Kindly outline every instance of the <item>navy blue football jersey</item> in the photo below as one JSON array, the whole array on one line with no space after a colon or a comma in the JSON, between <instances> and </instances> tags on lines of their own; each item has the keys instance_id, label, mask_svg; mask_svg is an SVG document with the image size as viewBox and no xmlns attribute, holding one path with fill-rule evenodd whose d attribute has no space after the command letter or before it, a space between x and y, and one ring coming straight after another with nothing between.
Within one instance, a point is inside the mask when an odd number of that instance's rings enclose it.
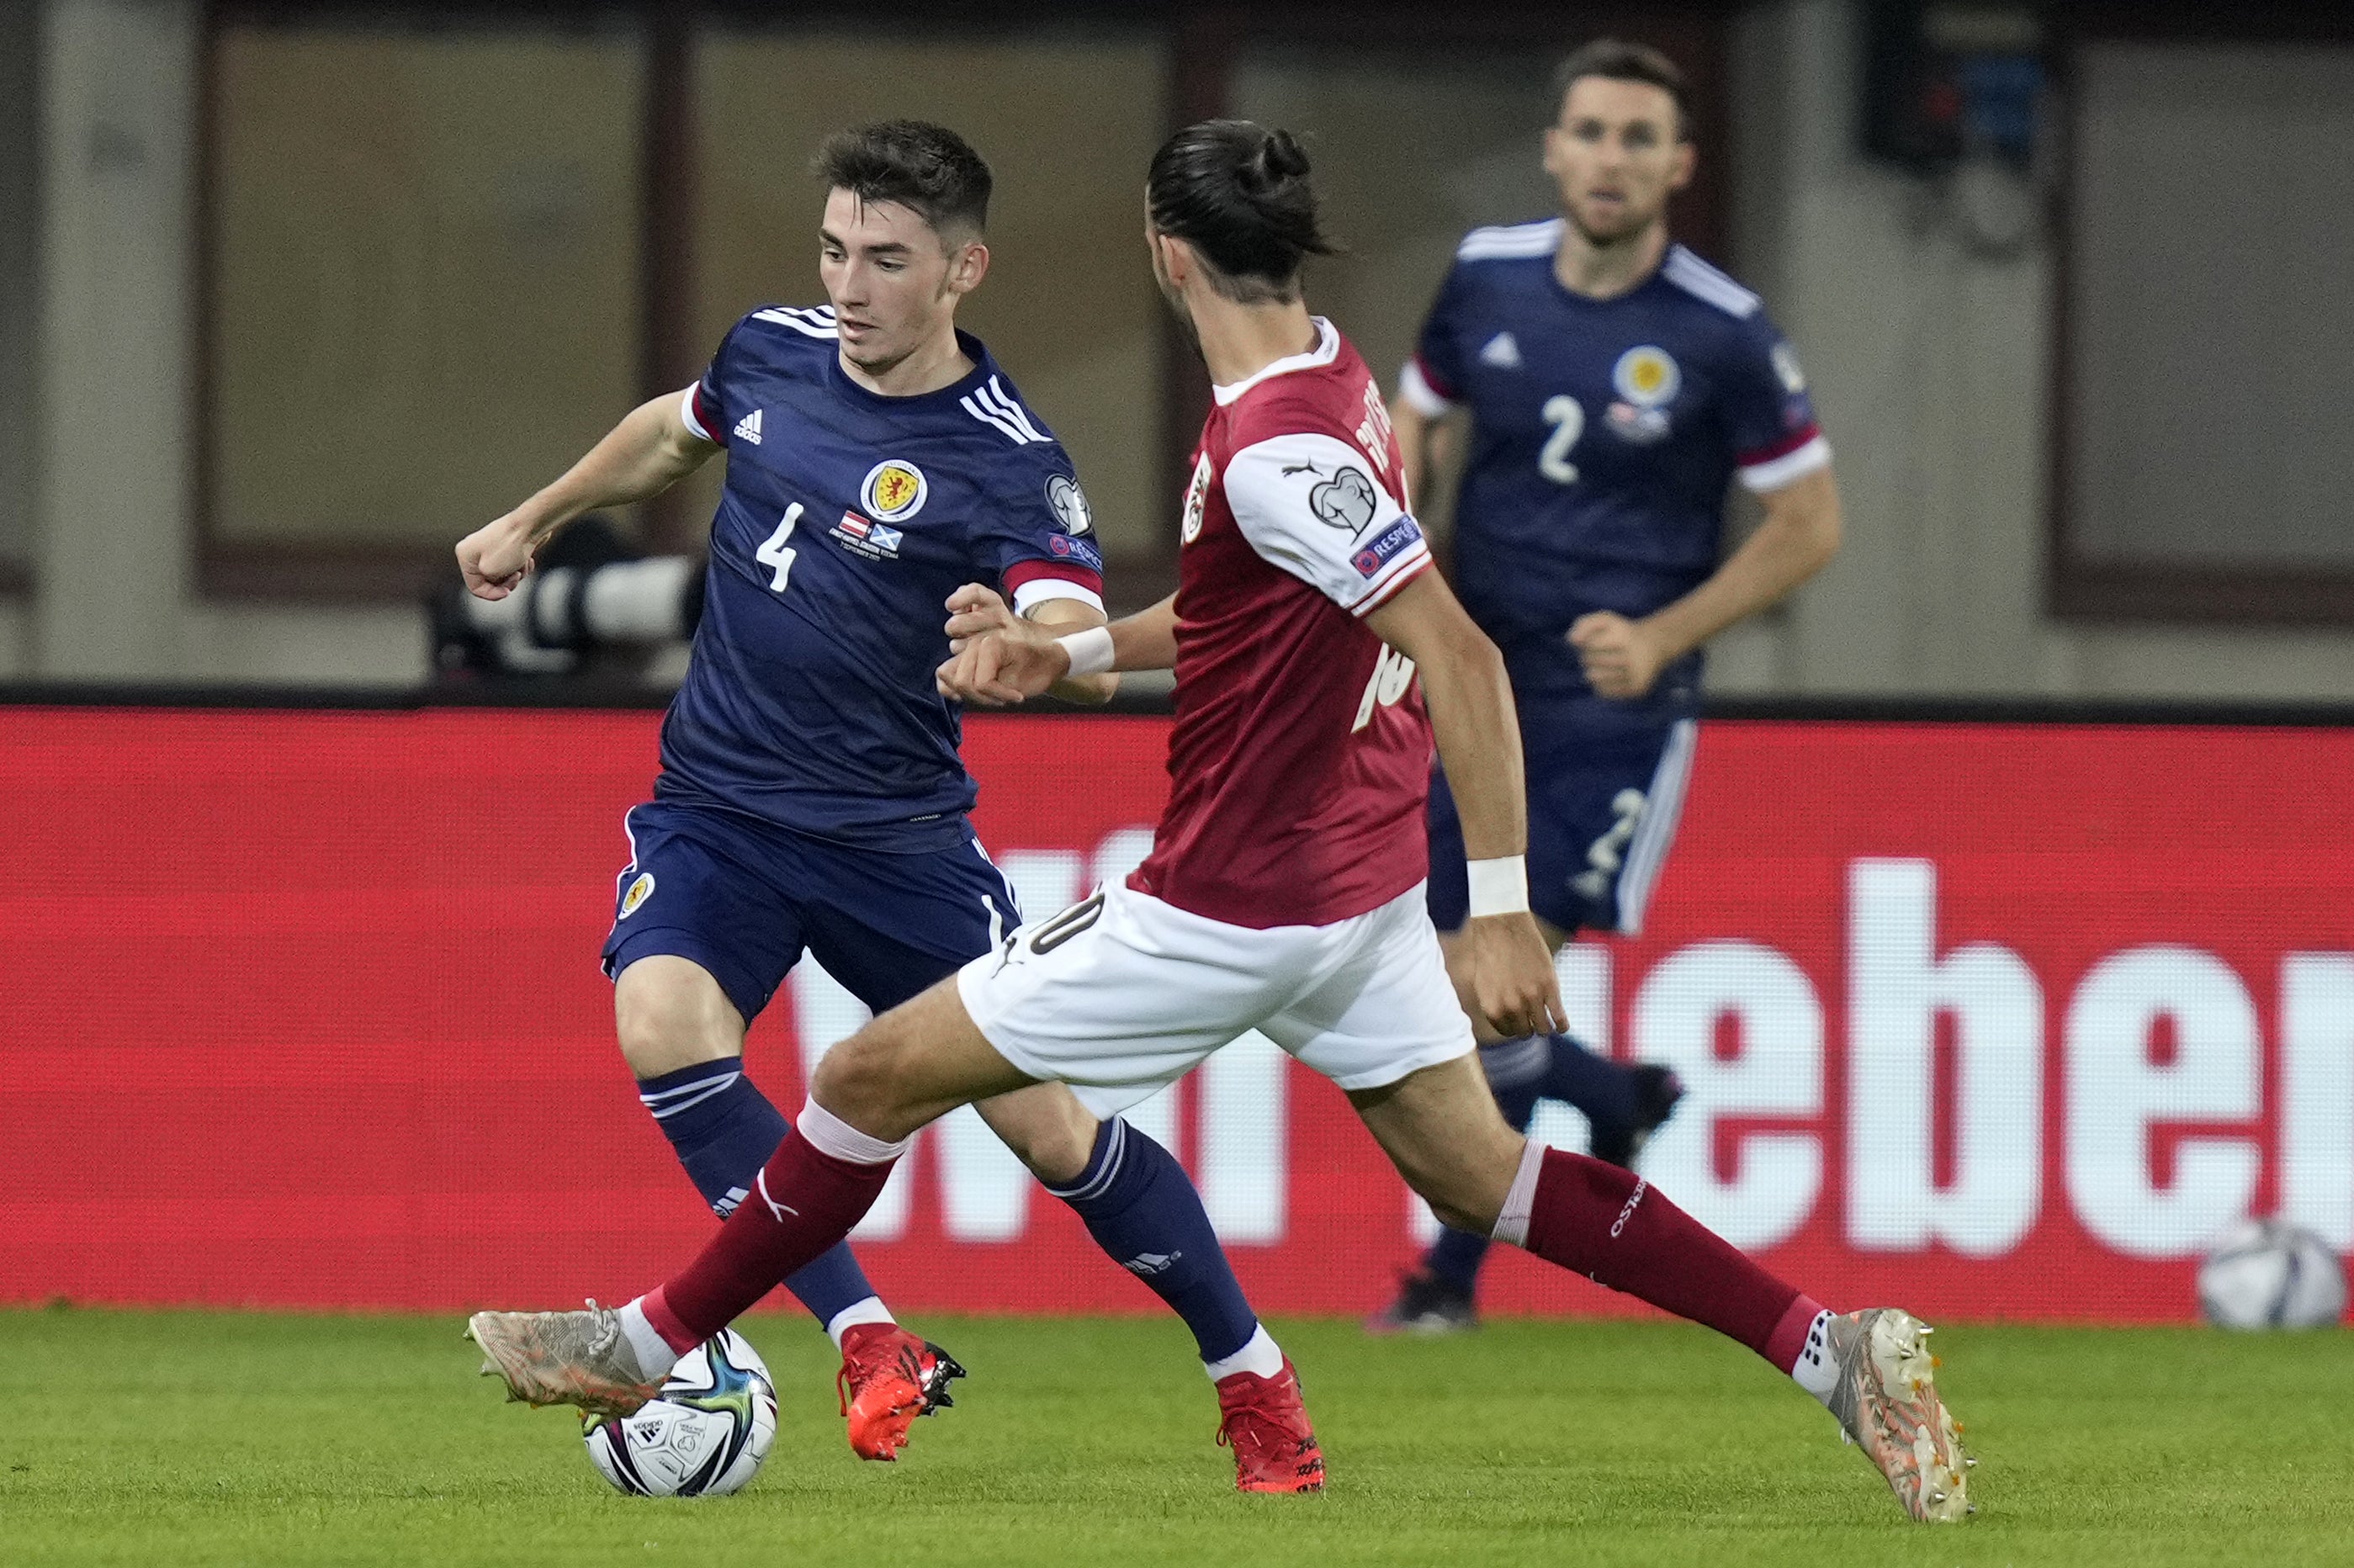
<instances>
[{"instance_id":1,"label":"navy blue football jersey","mask_svg":"<svg viewBox=\"0 0 2354 1568\"><path fill-rule=\"evenodd\" d=\"M945 599L968 580L1000 585L1021 611L1044 598L1073 597L1100 608L1102 562L1070 458L974 337L958 334L974 371L949 387L917 397L882 397L853 382L841 366L832 310L769 308L738 321L680 412L690 431L728 449L725 490L713 524L705 602L687 675L663 722L658 799L699 799L811 835L916 852L964 837L976 788L960 760L960 709L936 694L933 672L948 656Z\"/></svg>"},{"instance_id":2,"label":"navy blue football jersey","mask_svg":"<svg viewBox=\"0 0 2354 1568\"><path fill-rule=\"evenodd\" d=\"M1430 418L1468 407L1473 428L1455 521L1456 586L1469 610L1506 652L1522 697L1584 694L1586 683L1564 634L1579 615L1602 609L1640 618L1691 592L1718 566L1725 492L1734 475L1754 491L1776 490L1829 461L1797 361L1751 291L1681 246L1670 246L1659 270L1632 291L1604 301L1568 291L1553 271L1563 225L1557 220L1473 231L1461 244L1401 379L1401 395ZM1698 653L1662 678L1659 698L1689 697L1698 675Z\"/></svg>"}]
</instances>

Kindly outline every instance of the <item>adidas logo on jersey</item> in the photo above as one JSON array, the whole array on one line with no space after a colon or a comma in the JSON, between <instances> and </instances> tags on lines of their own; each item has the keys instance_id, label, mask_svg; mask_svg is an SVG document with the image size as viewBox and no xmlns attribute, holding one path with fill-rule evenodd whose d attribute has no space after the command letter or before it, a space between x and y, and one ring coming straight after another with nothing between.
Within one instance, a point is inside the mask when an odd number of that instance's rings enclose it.
<instances>
[{"instance_id":1,"label":"adidas logo on jersey","mask_svg":"<svg viewBox=\"0 0 2354 1568\"><path fill-rule=\"evenodd\" d=\"M1513 335L1508 331L1499 333L1485 344L1478 356L1480 362L1492 367L1516 369L1522 366L1522 357Z\"/></svg>"},{"instance_id":2,"label":"adidas logo on jersey","mask_svg":"<svg viewBox=\"0 0 2354 1568\"><path fill-rule=\"evenodd\" d=\"M762 414L759 409L755 409L736 425L733 431L733 439L755 445L761 445Z\"/></svg>"}]
</instances>

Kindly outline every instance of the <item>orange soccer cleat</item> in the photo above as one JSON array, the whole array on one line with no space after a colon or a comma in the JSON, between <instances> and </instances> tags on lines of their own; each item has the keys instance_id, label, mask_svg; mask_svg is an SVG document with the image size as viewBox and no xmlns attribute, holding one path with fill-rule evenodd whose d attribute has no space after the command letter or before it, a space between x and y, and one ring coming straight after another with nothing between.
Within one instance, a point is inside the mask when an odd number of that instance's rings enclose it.
<instances>
[{"instance_id":1,"label":"orange soccer cleat","mask_svg":"<svg viewBox=\"0 0 2354 1568\"><path fill-rule=\"evenodd\" d=\"M892 1461L906 1445L913 1419L954 1404L947 1385L968 1373L948 1352L891 1323L857 1324L843 1332L843 1362L837 1382L850 1446L864 1460Z\"/></svg>"},{"instance_id":2,"label":"orange soccer cleat","mask_svg":"<svg viewBox=\"0 0 2354 1568\"><path fill-rule=\"evenodd\" d=\"M1296 1370L1287 1356L1278 1373L1271 1378L1246 1372L1235 1373L1216 1383L1223 1417L1217 1442L1233 1449L1236 1469L1236 1489L1244 1492L1312 1493L1323 1490L1326 1466L1307 1414Z\"/></svg>"}]
</instances>

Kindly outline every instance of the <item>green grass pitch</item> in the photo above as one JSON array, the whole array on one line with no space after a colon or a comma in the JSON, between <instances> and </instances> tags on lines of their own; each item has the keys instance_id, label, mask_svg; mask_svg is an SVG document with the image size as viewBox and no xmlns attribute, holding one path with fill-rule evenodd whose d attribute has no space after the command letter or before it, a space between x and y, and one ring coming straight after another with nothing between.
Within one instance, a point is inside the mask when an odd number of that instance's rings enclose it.
<instances>
[{"instance_id":1,"label":"green grass pitch","mask_svg":"<svg viewBox=\"0 0 2354 1568\"><path fill-rule=\"evenodd\" d=\"M0 1312L0 1357L14 1397L0 1427L0 1562L46 1563L980 1563L1823 1564L2354 1563L2354 1505L2348 1483L2354 1333L2239 1338L2197 1331L1951 1327L1938 1336L1943 1383L1979 1455L1980 1518L1956 1529L1914 1527L1821 1410L1743 1351L1702 1330L1653 1323L1501 1323L1458 1340L1373 1341L1336 1321L1276 1324L1302 1371L1332 1476L1323 1498L1239 1498L1214 1433L1215 1404L1176 1324L1152 1319L928 1319L920 1324L973 1369L956 1408L920 1424L901 1464L861 1465L846 1450L835 1412L831 1349L804 1319L761 1315L744 1325L779 1375L781 1432L761 1477L736 1499L654 1502L613 1494L589 1467L568 1414L504 1406L449 1319L35 1310Z\"/></svg>"}]
</instances>

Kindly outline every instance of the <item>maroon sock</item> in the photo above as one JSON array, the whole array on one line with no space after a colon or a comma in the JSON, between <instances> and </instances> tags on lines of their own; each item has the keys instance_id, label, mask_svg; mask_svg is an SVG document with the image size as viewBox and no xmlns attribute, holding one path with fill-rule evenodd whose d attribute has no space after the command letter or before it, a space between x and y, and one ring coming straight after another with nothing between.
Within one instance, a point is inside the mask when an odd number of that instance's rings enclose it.
<instances>
[{"instance_id":1,"label":"maroon sock","mask_svg":"<svg viewBox=\"0 0 2354 1568\"><path fill-rule=\"evenodd\" d=\"M741 1202L689 1266L642 1300L649 1321L671 1346L684 1354L756 1304L770 1289L846 1236L875 1201L896 1160L864 1164L826 1155L796 1130L789 1133L759 1174L753 1192Z\"/></svg>"},{"instance_id":2,"label":"maroon sock","mask_svg":"<svg viewBox=\"0 0 2354 1568\"><path fill-rule=\"evenodd\" d=\"M1527 1227L1526 1251L1724 1334L1754 1349L1787 1373L1793 1369L1819 1306L1794 1287L1776 1278L1628 1171L1582 1155L1554 1150L1544 1152Z\"/></svg>"}]
</instances>

